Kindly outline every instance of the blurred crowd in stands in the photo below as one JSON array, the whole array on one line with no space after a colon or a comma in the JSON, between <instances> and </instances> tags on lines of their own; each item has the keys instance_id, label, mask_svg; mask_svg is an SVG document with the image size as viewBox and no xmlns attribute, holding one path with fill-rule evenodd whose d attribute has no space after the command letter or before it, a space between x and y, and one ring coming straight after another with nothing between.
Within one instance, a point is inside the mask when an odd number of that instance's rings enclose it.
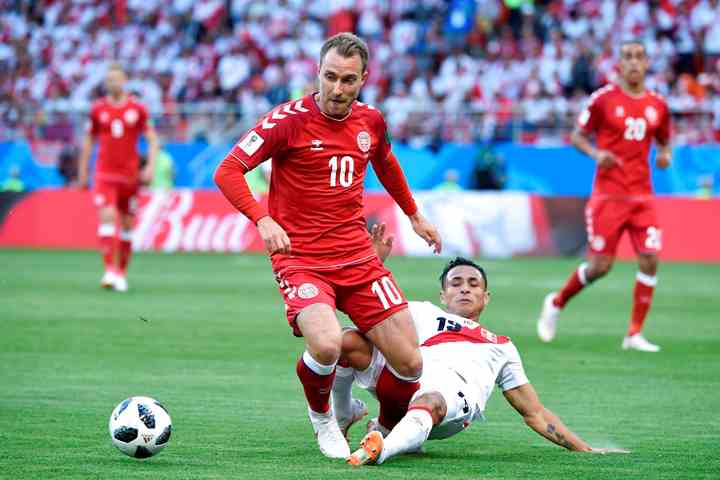
<instances>
[{"instance_id":1,"label":"blurred crowd in stands","mask_svg":"<svg viewBox=\"0 0 720 480\"><path fill-rule=\"evenodd\" d=\"M243 129L274 105L314 89L319 49L325 38L340 31L354 31L367 41L371 49L370 75L361 99L383 109L396 139L420 146L437 146L447 141L468 142L511 139L528 142L563 141L589 92L614 78L618 42L634 37L645 42L652 66L647 85L665 95L676 116L677 141L685 143L720 141L720 0L391 0L0 0L0 132L0 136L76 138L78 120L101 90L106 65L117 59L126 66L131 79L129 86L147 104L165 138L219 140L239 126Z\"/></svg>"}]
</instances>

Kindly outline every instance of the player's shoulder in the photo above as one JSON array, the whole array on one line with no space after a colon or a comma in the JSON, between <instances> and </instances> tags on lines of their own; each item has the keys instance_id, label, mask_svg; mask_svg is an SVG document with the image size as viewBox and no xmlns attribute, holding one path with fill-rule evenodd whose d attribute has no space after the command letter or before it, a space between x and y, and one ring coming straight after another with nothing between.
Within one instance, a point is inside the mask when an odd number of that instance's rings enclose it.
<instances>
[{"instance_id":1,"label":"player's shoulder","mask_svg":"<svg viewBox=\"0 0 720 480\"><path fill-rule=\"evenodd\" d=\"M663 95L658 92L657 91L648 89L647 91L648 95L649 98L653 101L663 105L667 105L667 101Z\"/></svg>"},{"instance_id":2,"label":"player's shoulder","mask_svg":"<svg viewBox=\"0 0 720 480\"><path fill-rule=\"evenodd\" d=\"M100 110L108 105L108 101L106 97L100 97L96 99L91 103L91 112L95 112Z\"/></svg>"},{"instance_id":3,"label":"player's shoulder","mask_svg":"<svg viewBox=\"0 0 720 480\"><path fill-rule=\"evenodd\" d=\"M287 101L279 104L274 107L259 119L258 124L259 131L270 131L278 127L281 129L290 127L307 122L312 110L311 103L313 98L309 95L304 97Z\"/></svg>"},{"instance_id":4,"label":"player's shoulder","mask_svg":"<svg viewBox=\"0 0 720 480\"><path fill-rule=\"evenodd\" d=\"M420 319L426 317L432 317L433 319L446 313L443 310L432 303L428 301L408 301L408 307L414 319Z\"/></svg>"},{"instance_id":5,"label":"player's shoulder","mask_svg":"<svg viewBox=\"0 0 720 480\"><path fill-rule=\"evenodd\" d=\"M385 121L382 112L378 108L370 104L358 101L357 100L353 106L354 111L358 113L358 115L369 119L374 122L379 124L384 125Z\"/></svg>"},{"instance_id":6,"label":"player's shoulder","mask_svg":"<svg viewBox=\"0 0 720 480\"><path fill-rule=\"evenodd\" d=\"M606 98L610 97L618 93L619 89L614 83L609 83L599 88L590 94L589 98L588 103L591 104L597 103L602 101Z\"/></svg>"},{"instance_id":7,"label":"player's shoulder","mask_svg":"<svg viewBox=\"0 0 720 480\"><path fill-rule=\"evenodd\" d=\"M132 94L128 96L128 101L127 99L126 106L129 108L137 108L142 110L146 110L146 107L144 103L136 96Z\"/></svg>"}]
</instances>

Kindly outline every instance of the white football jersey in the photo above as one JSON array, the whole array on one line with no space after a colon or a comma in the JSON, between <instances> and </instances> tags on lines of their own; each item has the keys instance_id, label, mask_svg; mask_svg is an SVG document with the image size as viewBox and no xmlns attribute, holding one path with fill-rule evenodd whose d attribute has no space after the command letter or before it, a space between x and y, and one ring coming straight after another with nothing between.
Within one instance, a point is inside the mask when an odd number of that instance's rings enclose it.
<instances>
[{"instance_id":1,"label":"white football jersey","mask_svg":"<svg viewBox=\"0 0 720 480\"><path fill-rule=\"evenodd\" d=\"M424 370L430 371L432 365L440 365L456 373L471 389L478 412L483 412L495 385L504 391L528 383L519 353L508 337L496 335L473 321L444 311L430 302L408 302L418 336L423 358ZM421 378L420 381L423 391L433 387Z\"/></svg>"}]
</instances>

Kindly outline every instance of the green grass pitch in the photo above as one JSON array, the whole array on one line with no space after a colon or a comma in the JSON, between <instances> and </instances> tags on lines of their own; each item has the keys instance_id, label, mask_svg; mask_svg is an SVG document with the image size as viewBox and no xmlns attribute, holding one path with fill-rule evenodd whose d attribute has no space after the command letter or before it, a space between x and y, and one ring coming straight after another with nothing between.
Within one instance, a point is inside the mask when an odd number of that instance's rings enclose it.
<instances>
[{"instance_id":1,"label":"green grass pitch","mask_svg":"<svg viewBox=\"0 0 720 480\"><path fill-rule=\"evenodd\" d=\"M592 445L629 448L634 453L620 457L572 454L545 441L527 428L496 391L486 409L488 420L449 440L428 442L425 455L399 458L381 466L356 469L322 457L315 444L294 366L303 343L291 336L266 258L258 255L136 255L129 275L131 291L121 295L99 289L100 261L95 252L0 250L0 477L11 479L322 479L331 478L424 479L691 478L720 478L720 334L719 265L663 264L646 334L664 348L660 355L620 351L629 313L635 265L619 263L611 274L570 303L563 314L556 343L542 346L535 336L535 318L544 295L561 284L578 261L574 259L519 259L481 262L488 268L492 300L482 319L491 330L511 336L523 356L527 373L545 404ZM118 402L131 395L151 395L167 405L175 424L170 444L160 456L141 462L121 455L110 443L107 428L108 415ZM388 263L410 300L437 300L437 277L445 260L392 258ZM351 433L352 448L363 435L357 426ZM378 406L369 402L372 415Z\"/></svg>"}]
</instances>

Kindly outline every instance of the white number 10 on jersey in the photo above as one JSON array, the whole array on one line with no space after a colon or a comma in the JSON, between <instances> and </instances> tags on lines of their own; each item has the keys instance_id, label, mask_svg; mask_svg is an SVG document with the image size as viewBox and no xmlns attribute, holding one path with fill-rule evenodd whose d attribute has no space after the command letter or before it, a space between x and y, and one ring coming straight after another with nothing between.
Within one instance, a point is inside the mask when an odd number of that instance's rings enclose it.
<instances>
[{"instance_id":1,"label":"white number 10 on jersey","mask_svg":"<svg viewBox=\"0 0 720 480\"><path fill-rule=\"evenodd\" d=\"M329 160L330 174L330 186L333 187L337 186L338 179L340 184L343 187L347 187L351 186L353 180L354 166L354 159L350 156L343 156L340 160L339 171L339 179L338 176L338 156L334 156Z\"/></svg>"}]
</instances>

